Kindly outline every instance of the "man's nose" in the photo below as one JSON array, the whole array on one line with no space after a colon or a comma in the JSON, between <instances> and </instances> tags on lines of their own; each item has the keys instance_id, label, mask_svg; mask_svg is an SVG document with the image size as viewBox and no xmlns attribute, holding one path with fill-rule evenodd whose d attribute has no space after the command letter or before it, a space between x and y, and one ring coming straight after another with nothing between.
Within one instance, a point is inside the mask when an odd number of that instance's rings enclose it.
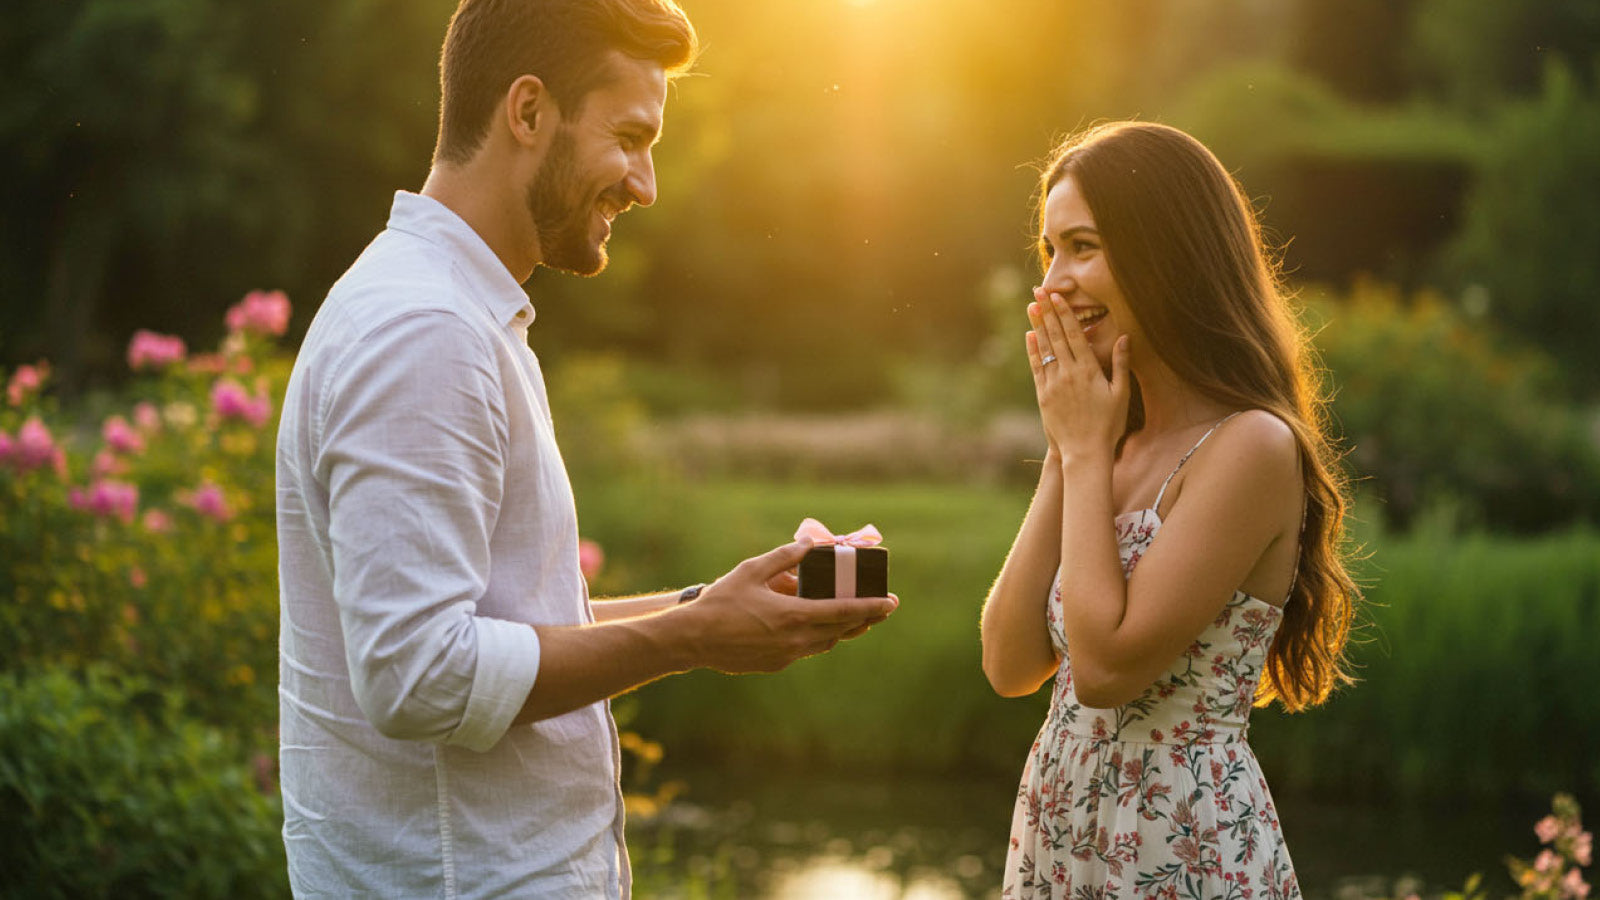
<instances>
[{"instance_id":1,"label":"man's nose","mask_svg":"<svg viewBox=\"0 0 1600 900\"><path fill-rule=\"evenodd\" d=\"M656 202L657 188L652 156L647 151L640 162L631 167L625 182L625 186L633 202L638 206L647 207Z\"/></svg>"}]
</instances>

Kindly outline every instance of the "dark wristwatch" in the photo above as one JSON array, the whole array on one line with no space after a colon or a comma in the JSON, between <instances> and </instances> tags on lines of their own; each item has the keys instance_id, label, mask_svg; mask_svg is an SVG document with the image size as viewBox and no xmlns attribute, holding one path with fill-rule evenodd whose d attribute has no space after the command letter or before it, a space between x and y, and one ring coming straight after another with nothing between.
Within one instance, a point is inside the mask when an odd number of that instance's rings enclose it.
<instances>
[{"instance_id":1,"label":"dark wristwatch","mask_svg":"<svg viewBox=\"0 0 1600 900\"><path fill-rule=\"evenodd\" d=\"M693 601L704 591L707 586L705 583L699 583L683 589L680 593L677 602L679 605Z\"/></svg>"}]
</instances>

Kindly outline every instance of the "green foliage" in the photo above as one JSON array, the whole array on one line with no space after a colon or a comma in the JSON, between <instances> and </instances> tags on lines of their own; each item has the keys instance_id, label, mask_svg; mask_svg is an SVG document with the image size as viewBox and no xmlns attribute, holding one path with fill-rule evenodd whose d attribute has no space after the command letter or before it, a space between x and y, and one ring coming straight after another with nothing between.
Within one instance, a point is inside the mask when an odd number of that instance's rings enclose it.
<instances>
[{"instance_id":1,"label":"green foliage","mask_svg":"<svg viewBox=\"0 0 1600 900\"><path fill-rule=\"evenodd\" d=\"M1538 94L1543 68L1553 60L1580 65L1593 53L1600 30L1600 11L1588 0L1542 0L1514 3L1482 3L1477 0L1416 0L1412 4L1409 39L1404 62L1418 91L1452 108L1473 114L1491 112L1506 99Z\"/></svg>"},{"instance_id":2,"label":"green foliage","mask_svg":"<svg viewBox=\"0 0 1600 900\"><path fill-rule=\"evenodd\" d=\"M1600 514L1600 457L1583 414L1561 401L1553 364L1537 351L1494 339L1492 332L1431 293L1404 301L1394 289L1362 282L1343 300L1312 301L1308 318L1320 327L1315 338L1334 380L1333 409L1352 453L1348 459L1362 489L1380 497L1388 520L1403 529L1430 507L1453 505L1467 522L1520 531L1542 530Z\"/></svg>"},{"instance_id":3,"label":"green foliage","mask_svg":"<svg viewBox=\"0 0 1600 900\"><path fill-rule=\"evenodd\" d=\"M130 364L147 373L101 404L60 406L49 392L48 366L22 367L10 374L0 418L0 633L0 894L34 897L277 897L287 893L275 784L277 564L274 534L273 426L289 365L271 340L287 327L289 301L279 293L256 293L228 312L229 335L217 353L186 356L181 346L147 333L129 347Z\"/></svg>"},{"instance_id":4,"label":"green foliage","mask_svg":"<svg viewBox=\"0 0 1600 900\"><path fill-rule=\"evenodd\" d=\"M53 358L74 389L86 371L109 380L123 338L138 326L181 331L192 341L213 339L212 318L195 310L221 311L214 298L242 290L241 271L317 297L381 224L391 190L421 181L437 119L437 50L453 2L441 0L395 6L374 0L286 0L268 5L215 3L210 0L27 0L9 6L0 47L0 162L17 176L0 201L0 271L10 289L0 310L0 350L8 360L43 353Z\"/></svg>"},{"instance_id":5,"label":"green foliage","mask_svg":"<svg viewBox=\"0 0 1600 900\"><path fill-rule=\"evenodd\" d=\"M1257 711L1251 737L1276 786L1286 790L1373 796L1398 795L1448 801L1546 795L1565 788L1600 793L1600 770L1593 753L1600 744L1600 713L1589 698L1600 664L1589 643L1600 628L1600 534L1582 530L1532 540L1434 534L1376 538L1361 577L1368 587L1368 622L1350 647L1359 683L1336 694L1324 708L1294 717L1267 710Z\"/></svg>"},{"instance_id":6,"label":"green foliage","mask_svg":"<svg viewBox=\"0 0 1600 900\"><path fill-rule=\"evenodd\" d=\"M0 670L25 670L53 664L79 666L98 661L164 686L183 687L187 709L207 722L243 733L267 732L276 716L277 583L272 464L276 398L281 396L289 365L267 339L236 330L220 354L198 356L134 383L115 417L137 449L113 449L111 415L102 422L75 419L76 408L57 414L49 400L32 399L0 410L0 432L19 435L30 418L61 438L63 466L31 469L0 463L0 555L7 559L0 581ZM233 390L261 406L242 418L217 392ZM122 510L94 505L112 485L133 493Z\"/></svg>"},{"instance_id":7,"label":"green foliage","mask_svg":"<svg viewBox=\"0 0 1600 900\"><path fill-rule=\"evenodd\" d=\"M244 749L225 733L188 719L181 693L97 664L80 672L50 665L25 674L0 672L0 895L41 898L265 898L287 896L287 882L271 758L263 756L247 763Z\"/></svg>"},{"instance_id":8,"label":"green foliage","mask_svg":"<svg viewBox=\"0 0 1600 900\"><path fill-rule=\"evenodd\" d=\"M1483 123L1489 138L1467 197L1461 230L1446 251L1442 266L1450 281L1488 291L1490 315L1555 356L1572 387L1588 397L1600 392L1600 366L1594 365L1594 347L1600 343L1600 319L1592 311L1600 292L1600 272L1593 262L1600 243L1600 169L1600 93L1593 80L1600 77L1600 56L1595 56L1587 83L1575 69L1556 61L1546 66L1542 92L1534 98L1501 106Z\"/></svg>"},{"instance_id":9,"label":"green foliage","mask_svg":"<svg viewBox=\"0 0 1600 900\"><path fill-rule=\"evenodd\" d=\"M1552 813L1539 821L1534 830L1544 848L1534 860L1511 856L1506 857L1506 867L1519 890L1514 900L1581 900L1589 895L1590 885L1584 880L1582 870L1592 862L1592 833L1583 829L1580 806L1570 794L1556 793L1552 801ZM1359 890L1350 895L1353 900L1389 900L1419 900L1419 886L1404 878L1394 883L1393 890L1387 890L1383 878L1371 889ZM1491 895L1480 872L1469 876L1461 890L1437 894L1437 900L1489 900Z\"/></svg>"}]
</instances>

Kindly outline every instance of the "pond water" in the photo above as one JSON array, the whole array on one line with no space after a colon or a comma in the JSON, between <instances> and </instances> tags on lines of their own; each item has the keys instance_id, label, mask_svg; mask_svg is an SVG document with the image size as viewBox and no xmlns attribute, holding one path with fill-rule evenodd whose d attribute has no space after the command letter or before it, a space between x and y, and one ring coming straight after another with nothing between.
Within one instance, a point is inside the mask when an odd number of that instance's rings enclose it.
<instances>
[{"instance_id":1,"label":"pond water","mask_svg":"<svg viewBox=\"0 0 1600 900\"><path fill-rule=\"evenodd\" d=\"M763 900L962 900L997 897L1015 787L1014 779L855 776L848 773L793 776L704 769L668 775L689 788L657 821L629 823L639 897L724 897ZM1373 885L1392 891L1397 878L1408 875L1425 891L1457 890L1473 872L1484 872L1492 896L1513 891L1503 864L1508 853L1530 858L1538 849L1531 825L1546 810L1540 807L1433 809L1328 803L1281 797L1278 809L1301 882L1309 900L1375 896Z\"/></svg>"}]
</instances>

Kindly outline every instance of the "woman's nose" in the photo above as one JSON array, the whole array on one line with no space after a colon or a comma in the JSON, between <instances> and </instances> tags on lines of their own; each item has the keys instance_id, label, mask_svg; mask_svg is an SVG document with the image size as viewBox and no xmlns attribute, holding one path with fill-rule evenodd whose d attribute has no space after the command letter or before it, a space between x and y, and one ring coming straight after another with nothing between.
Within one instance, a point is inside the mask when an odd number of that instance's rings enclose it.
<instances>
[{"instance_id":1,"label":"woman's nose","mask_svg":"<svg viewBox=\"0 0 1600 900\"><path fill-rule=\"evenodd\" d=\"M1076 280L1067 274L1051 272L1043 281L1041 286L1046 294L1057 293L1069 298L1076 288Z\"/></svg>"}]
</instances>

